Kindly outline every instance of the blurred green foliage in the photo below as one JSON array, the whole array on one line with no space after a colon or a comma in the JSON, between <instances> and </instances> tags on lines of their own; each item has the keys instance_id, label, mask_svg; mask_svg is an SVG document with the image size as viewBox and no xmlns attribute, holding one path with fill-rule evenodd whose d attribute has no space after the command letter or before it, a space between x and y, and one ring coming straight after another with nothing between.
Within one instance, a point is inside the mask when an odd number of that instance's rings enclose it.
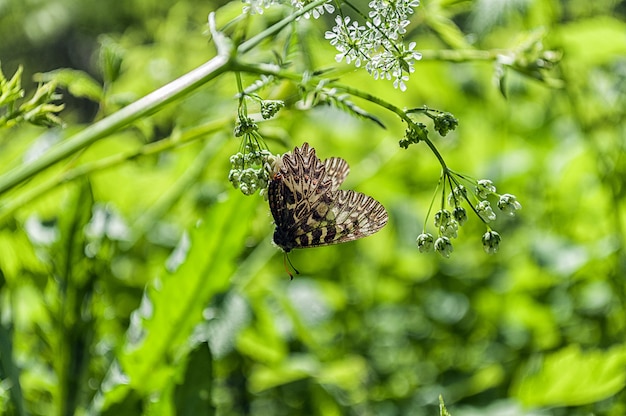
<instances>
[{"instance_id":1,"label":"blurred green foliage","mask_svg":"<svg viewBox=\"0 0 626 416\"><path fill-rule=\"evenodd\" d=\"M500 191L514 193L525 207L517 218L500 217L496 225L503 241L498 255L485 255L480 244L483 227L474 217L461 230L451 259L418 253L414 240L421 231L440 172L439 163L425 146L398 147L404 128L398 119L367 102L354 101L388 128L325 106L304 111L294 106L298 86L286 80L259 92L264 98L285 100L288 106L259 128L274 155L308 140L322 158L341 155L352 167L344 188L371 194L389 210L390 222L380 233L357 242L292 252L291 260L302 273L291 282L283 268L282 253L270 243L273 227L266 202L259 195L245 197L228 184L229 158L241 145L231 134L237 115L236 80L229 72L173 104L165 105L1 193L0 205L0 414L33 415L107 414L308 415L445 415L438 405L441 394L451 415L626 415L626 258L624 251L626 160L626 7L619 1L422 1L408 31L425 58L417 63L405 93L390 89L390 83L340 65L342 82L404 108L431 107L453 113L460 125L443 139L431 134L448 165L458 172L493 179ZM11 0L0 3L0 60L7 81L23 65L22 87L30 98L40 82L53 82L63 94L63 130L22 123L0 129L0 185L14 171L64 143L68 137L214 57L216 48L206 34L206 15L214 10L222 24L241 13L241 3L127 1L118 3L63 0L40 2ZM326 69L335 64L333 48L322 38L332 20L300 21L291 58L305 69ZM283 33L245 56L251 62L269 61L286 37ZM283 17L282 12L269 10L247 22L248 38ZM512 60L486 59L495 49ZM258 77L242 74L245 87Z\"/></svg>"}]
</instances>

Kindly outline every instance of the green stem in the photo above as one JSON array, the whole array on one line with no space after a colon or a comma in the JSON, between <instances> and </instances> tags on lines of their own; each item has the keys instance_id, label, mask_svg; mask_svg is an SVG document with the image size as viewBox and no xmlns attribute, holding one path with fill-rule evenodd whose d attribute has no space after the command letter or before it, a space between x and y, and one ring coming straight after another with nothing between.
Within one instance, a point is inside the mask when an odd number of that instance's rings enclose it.
<instances>
[{"instance_id":1,"label":"green stem","mask_svg":"<svg viewBox=\"0 0 626 416\"><path fill-rule=\"evenodd\" d=\"M195 159L192 165L180 176L176 182L171 186L138 218L134 221L133 228L134 231L131 243L132 245L148 232L152 226L170 210L193 185L201 174L209 165L209 161L215 154L226 140L223 133L213 140L206 142L203 148Z\"/></svg>"},{"instance_id":2,"label":"green stem","mask_svg":"<svg viewBox=\"0 0 626 416\"><path fill-rule=\"evenodd\" d=\"M396 114L417 132L422 131L409 116L405 111L384 100L355 88L341 84L333 83L332 85L352 95L363 99L378 105ZM265 65L255 65L243 63L239 60L232 63L233 70L250 73L268 75L272 75L279 78L286 79L296 82L300 82L303 76L279 69L275 66ZM420 140L426 143L436 157L445 172L451 172L446 163L442 156L432 141L424 134L420 134Z\"/></svg>"},{"instance_id":3,"label":"green stem","mask_svg":"<svg viewBox=\"0 0 626 416\"><path fill-rule=\"evenodd\" d=\"M377 97L354 88L347 86L334 84L334 85L350 94L371 102L380 106L396 114L416 131L420 132L422 131L408 115L405 111ZM424 134L420 134L420 140L426 143L438 160L444 171L444 172L448 172L449 170L442 156L432 141Z\"/></svg>"},{"instance_id":4,"label":"green stem","mask_svg":"<svg viewBox=\"0 0 626 416\"><path fill-rule=\"evenodd\" d=\"M61 142L32 163L21 165L3 175L0 179L0 195L56 163L70 156L78 151L111 134L123 127L142 117L152 113L162 106L175 100L195 90L200 86L229 70L230 61L228 56L218 55L206 63L127 106L107 117L95 123L69 138Z\"/></svg>"},{"instance_id":5,"label":"green stem","mask_svg":"<svg viewBox=\"0 0 626 416\"><path fill-rule=\"evenodd\" d=\"M500 55L508 53L510 54L510 51L502 50L476 50L472 49L460 50L454 50L448 49L446 50L419 50L422 55L422 60L437 61L443 61L459 63L464 62L487 61L493 61Z\"/></svg>"},{"instance_id":6,"label":"green stem","mask_svg":"<svg viewBox=\"0 0 626 416\"><path fill-rule=\"evenodd\" d=\"M97 141L113 133L144 116L151 114L161 107L178 99L188 94L207 82L232 69L232 64L236 61L233 52L224 46L226 42L219 42L218 47L218 55L206 63L107 117L93 124L55 146L38 159L31 163L19 166L0 177L0 195L20 184L49 167ZM248 52L265 39L275 34L299 17L326 2L326 0L318 0L311 3L298 12L290 15L238 46L236 51L238 55Z\"/></svg>"},{"instance_id":7,"label":"green stem","mask_svg":"<svg viewBox=\"0 0 626 416\"><path fill-rule=\"evenodd\" d=\"M251 50L264 40L277 33L298 18L313 9L326 3L329 0L317 0L305 6L302 10L288 16L261 32L251 38L237 47L237 55L243 54Z\"/></svg>"},{"instance_id":8,"label":"green stem","mask_svg":"<svg viewBox=\"0 0 626 416\"><path fill-rule=\"evenodd\" d=\"M208 123L186 131L179 136L173 136L157 142L147 144L137 149L112 155L107 157L83 164L54 176L37 185L26 190L21 191L16 195L12 195L6 199L6 203L0 207L0 225L5 223L17 210L61 185L96 172L110 168L141 156L146 156L159 153L199 139L222 129L231 122L230 117Z\"/></svg>"}]
</instances>

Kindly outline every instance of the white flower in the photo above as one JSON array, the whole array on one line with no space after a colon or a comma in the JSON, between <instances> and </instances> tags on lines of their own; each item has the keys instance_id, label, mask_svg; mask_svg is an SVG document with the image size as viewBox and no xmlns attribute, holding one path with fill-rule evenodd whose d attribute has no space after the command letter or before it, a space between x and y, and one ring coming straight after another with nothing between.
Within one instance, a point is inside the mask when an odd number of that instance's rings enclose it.
<instances>
[{"instance_id":1,"label":"white flower","mask_svg":"<svg viewBox=\"0 0 626 416\"><path fill-rule=\"evenodd\" d=\"M419 251L423 253L432 251L434 246L433 241L434 243L434 237L429 233L422 233L417 237L416 242L418 246Z\"/></svg>"},{"instance_id":2,"label":"white flower","mask_svg":"<svg viewBox=\"0 0 626 416\"><path fill-rule=\"evenodd\" d=\"M444 209L440 209L442 210L437 211L434 216L434 225L438 227L446 225L450 220L451 218L451 214L448 210Z\"/></svg>"},{"instance_id":3,"label":"white flower","mask_svg":"<svg viewBox=\"0 0 626 416\"><path fill-rule=\"evenodd\" d=\"M488 222L492 221L496 219L496 215L493 211L490 205L489 201L480 201L475 208L478 213L482 219L486 222Z\"/></svg>"},{"instance_id":4,"label":"white flower","mask_svg":"<svg viewBox=\"0 0 626 416\"><path fill-rule=\"evenodd\" d=\"M352 62L359 68L365 62L365 68L374 79L382 79L393 80L393 87L403 91L407 90L406 83L409 78L409 74L414 72L414 61L421 59L421 54L414 50L416 43L412 41L407 47L403 42L403 36L409 23L408 17L419 4L418 0L372 0L369 4L371 10L368 14L369 19L363 27L356 22L350 23L351 18L337 16L335 20L336 24L332 31L326 32L325 36L339 53L334 57L338 63L345 59L348 64Z\"/></svg>"},{"instance_id":5,"label":"white flower","mask_svg":"<svg viewBox=\"0 0 626 416\"><path fill-rule=\"evenodd\" d=\"M457 238L458 232L458 227L459 225L457 221L453 219L450 219L447 224L440 226L440 231L442 235L447 237L450 238Z\"/></svg>"},{"instance_id":6,"label":"white flower","mask_svg":"<svg viewBox=\"0 0 626 416\"><path fill-rule=\"evenodd\" d=\"M336 16L335 20L336 24L331 31L325 32L325 38L330 40L330 44L334 46L339 52L335 57L336 62L340 62L345 58L348 64L353 61L360 67L362 53L359 49L359 44L362 37L362 33L365 28L354 21L350 24L351 20L348 15L342 19L341 16Z\"/></svg>"},{"instance_id":7,"label":"white flower","mask_svg":"<svg viewBox=\"0 0 626 416\"><path fill-rule=\"evenodd\" d=\"M448 237L443 236L438 238L437 239L434 245L435 251L439 252L443 257L448 258L449 258L453 250L453 247Z\"/></svg>"},{"instance_id":8,"label":"white flower","mask_svg":"<svg viewBox=\"0 0 626 416\"><path fill-rule=\"evenodd\" d=\"M252 15L257 14L263 14L264 10L275 4L279 2L275 0L241 0L244 4L243 9L243 13L248 13Z\"/></svg>"},{"instance_id":9,"label":"white flower","mask_svg":"<svg viewBox=\"0 0 626 416\"><path fill-rule=\"evenodd\" d=\"M475 191L479 198L484 199L488 197L491 194L496 192L496 187L494 186L492 181L487 179L482 179L477 182L477 185Z\"/></svg>"},{"instance_id":10,"label":"white flower","mask_svg":"<svg viewBox=\"0 0 626 416\"><path fill-rule=\"evenodd\" d=\"M515 211L519 210L523 207L517 200L516 196L509 194L502 194L497 204L498 208L504 213L510 216L515 215Z\"/></svg>"},{"instance_id":11,"label":"white flower","mask_svg":"<svg viewBox=\"0 0 626 416\"><path fill-rule=\"evenodd\" d=\"M498 251L501 238L497 232L491 230L483 235L482 239L483 247L486 253L490 254L494 254Z\"/></svg>"},{"instance_id":12,"label":"white flower","mask_svg":"<svg viewBox=\"0 0 626 416\"><path fill-rule=\"evenodd\" d=\"M312 16L315 19L317 19L326 12L333 13L335 9L331 3L330 5L330 1L313 9L312 10L303 14L304 19L308 19ZM311 1L303 0L291 0L292 5L297 11L301 10L308 5Z\"/></svg>"},{"instance_id":13,"label":"white flower","mask_svg":"<svg viewBox=\"0 0 626 416\"><path fill-rule=\"evenodd\" d=\"M453 216L460 226L463 226L466 222L468 218L467 215L465 208L461 207L456 207L453 212Z\"/></svg>"}]
</instances>

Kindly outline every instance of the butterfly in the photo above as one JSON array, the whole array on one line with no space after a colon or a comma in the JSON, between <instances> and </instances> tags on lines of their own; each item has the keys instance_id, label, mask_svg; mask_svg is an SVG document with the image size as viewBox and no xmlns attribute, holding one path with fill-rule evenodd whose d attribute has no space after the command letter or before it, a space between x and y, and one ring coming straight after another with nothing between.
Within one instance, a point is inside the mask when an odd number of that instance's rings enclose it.
<instances>
[{"instance_id":1,"label":"butterfly","mask_svg":"<svg viewBox=\"0 0 626 416\"><path fill-rule=\"evenodd\" d=\"M268 197L270 209L276 226L273 238L274 243L287 253L293 249L323 246L351 241L374 234L387 224L388 215L383 205L370 196L351 190L338 190L349 173L348 163L343 159L334 157L321 161L316 155L315 149L304 143L300 148L295 147L293 151L285 154L278 161L277 166L268 186Z\"/></svg>"}]
</instances>

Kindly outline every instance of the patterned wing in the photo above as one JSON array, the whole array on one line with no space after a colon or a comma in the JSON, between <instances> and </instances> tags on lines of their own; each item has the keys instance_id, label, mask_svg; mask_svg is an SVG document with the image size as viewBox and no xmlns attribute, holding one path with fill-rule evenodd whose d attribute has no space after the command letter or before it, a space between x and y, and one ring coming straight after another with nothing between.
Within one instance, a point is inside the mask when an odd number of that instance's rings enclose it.
<instances>
[{"instance_id":1,"label":"patterned wing","mask_svg":"<svg viewBox=\"0 0 626 416\"><path fill-rule=\"evenodd\" d=\"M289 218L298 207L299 216L305 216L310 206L318 203L318 199L322 197L327 191L336 190L345 179L349 171L349 167L346 161L340 158L329 158L322 163L315 153L315 149L304 143L301 148L296 147L292 152L284 154L279 165L280 167L270 184L272 188L267 190L270 198L270 207L276 223L281 226L289 226ZM292 225L296 221L291 221Z\"/></svg>"},{"instance_id":2,"label":"patterned wing","mask_svg":"<svg viewBox=\"0 0 626 416\"><path fill-rule=\"evenodd\" d=\"M315 154L315 149L304 143L301 148L296 147L293 151L285 154L282 158L282 165L279 172L286 187L293 192L294 201L297 205L300 201L313 198L316 194L320 194L331 187L331 181L323 181L326 167Z\"/></svg>"},{"instance_id":3,"label":"patterned wing","mask_svg":"<svg viewBox=\"0 0 626 416\"><path fill-rule=\"evenodd\" d=\"M268 188L269 206L275 222L274 242L287 253L294 248L305 248L339 243L353 240L373 234L385 225L388 218L385 209L379 202L368 196L354 191L337 191L338 188L348 175L349 167L346 161L340 158L329 158L322 163L308 143L304 143L301 148L296 147L292 152L283 155L278 172L273 176Z\"/></svg>"},{"instance_id":4,"label":"patterned wing","mask_svg":"<svg viewBox=\"0 0 626 416\"><path fill-rule=\"evenodd\" d=\"M388 219L388 215L383 205L371 197L362 193L350 190L340 190L328 195L327 204L314 207L311 211L312 215L296 224L296 231L292 237L296 244L294 248L314 247L341 243L356 240L374 234L386 225Z\"/></svg>"},{"instance_id":5,"label":"patterned wing","mask_svg":"<svg viewBox=\"0 0 626 416\"><path fill-rule=\"evenodd\" d=\"M309 208L312 202L325 193L316 191L321 178L325 172L325 167L315 155L315 150L305 143L300 148L296 147L293 151L283 155L280 161L278 170L273 176L268 186L268 197L270 208L276 227L274 234L274 242L286 252L290 251L296 244L294 240L297 224L303 218L309 215ZM327 187L330 188L332 182L328 182Z\"/></svg>"},{"instance_id":6,"label":"patterned wing","mask_svg":"<svg viewBox=\"0 0 626 416\"><path fill-rule=\"evenodd\" d=\"M347 176L349 172L349 168L348 164L345 160L336 157L332 157L324 161L325 169L325 177L332 181L331 190L336 191L343 182Z\"/></svg>"},{"instance_id":7,"label":"patterned wing","mask_svg":"<svg viewBox=\"0 0 626 416\"><path fill-rule=\"evenodd\" d=\"M288 207L288 199L293 205L294 196L293 192L289 191L283 179L282 173L278 172L272 178L268 186L268 199L270 208L276 227L276 231L287 229L293 221L292 215Z\"/></svg>"}]
</instances>

